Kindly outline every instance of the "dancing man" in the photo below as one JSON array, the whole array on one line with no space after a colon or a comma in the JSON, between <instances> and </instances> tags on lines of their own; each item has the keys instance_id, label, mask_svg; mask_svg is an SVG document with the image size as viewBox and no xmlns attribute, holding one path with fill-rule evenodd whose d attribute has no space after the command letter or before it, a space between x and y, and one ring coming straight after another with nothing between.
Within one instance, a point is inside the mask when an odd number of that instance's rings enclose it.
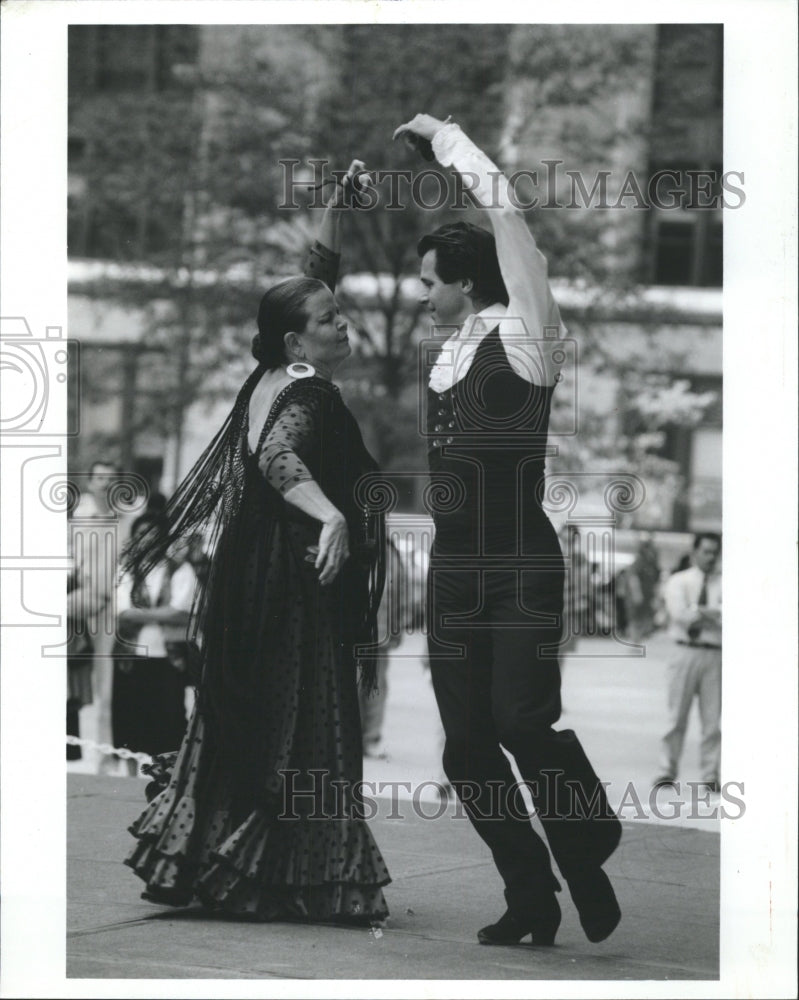
<instances>
[{"instance_id":1,"label":"dancing man","mask_svg":"<svg viewBox=\"0 0 799 1000\"><path fill-rule=\"evenodd\" d=\"M419 114L394 133L456 171L490 220L494 233L467 223L445 225L420 239L422 298L437 325L455 331L443 344L431 372L427 394L428 457L432 481L451 494L452 502L435 514L436 533L429 574L429 654L435 693L445 732L444 769L477 832L488 845L505 886L507 909L502 918L477 932L481 944L516 944L530 933L534 944L552 945L561 917L549 852L523 808L505 750L512 755L530 791L548 841L589 941L601 941L611 934L621 917L613 888L601 867L619 843L622 829L573 730L554 731L561 712L558 648L562 627L564 564L556 533L541 506L549 412L564 355L559 338L565 331L547 279L547 264L512 198L506 178L457 125Z\"/></svg>"}]
</instances>

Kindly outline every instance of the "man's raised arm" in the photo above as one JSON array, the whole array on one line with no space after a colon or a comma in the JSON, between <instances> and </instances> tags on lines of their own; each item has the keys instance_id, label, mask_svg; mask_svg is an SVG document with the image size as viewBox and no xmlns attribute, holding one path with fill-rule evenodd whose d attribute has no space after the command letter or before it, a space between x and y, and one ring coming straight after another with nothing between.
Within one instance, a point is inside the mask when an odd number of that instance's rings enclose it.
<instances>
[{"instance_id":1,"label":"man's raised arm","mask_svg":"<svg viewBox=\"0 0 799 1000\"><path fill-rule=\"evenodd\" d=\"M536 369L543 363L543 378L548 383L552 382L559 366L552 364L549 347L553 338L545 340L545 328L554 328L560 337L565 331L549 285L547 261L539 250L520 209L514 204L507 179L499 169L455 123L444 122L427 115L419 115L395 131L395 139L412 133L430 141L437 160L442 166L453 167L463 177L464 187L487 213L496 240L499 265L509 296L506 322L500 325L500 333L509 348L510 361L519 349L520 337L530 338ZM519 373L529 377L529 371Z\"/></svg>"}]
</instances>

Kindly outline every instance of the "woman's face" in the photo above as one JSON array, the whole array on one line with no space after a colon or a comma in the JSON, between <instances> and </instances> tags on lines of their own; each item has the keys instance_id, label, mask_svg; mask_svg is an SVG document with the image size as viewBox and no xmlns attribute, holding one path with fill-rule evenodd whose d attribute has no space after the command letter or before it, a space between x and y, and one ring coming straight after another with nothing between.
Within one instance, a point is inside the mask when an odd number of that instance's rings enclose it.
<instances>
[{"instance_id":1,"label":"woman's face","mask_svg":"<svg viewBox=\"0 0 799 1000\"><path fill-rule=\"evenodd\" d=\"M330 372L351 353L347 324L340 313L335 298L329 289L324 288L310 294L306 301L306 310L308 318L304 331L296 335L305 361L323 372Z\"/></svg>"}]
</instances>

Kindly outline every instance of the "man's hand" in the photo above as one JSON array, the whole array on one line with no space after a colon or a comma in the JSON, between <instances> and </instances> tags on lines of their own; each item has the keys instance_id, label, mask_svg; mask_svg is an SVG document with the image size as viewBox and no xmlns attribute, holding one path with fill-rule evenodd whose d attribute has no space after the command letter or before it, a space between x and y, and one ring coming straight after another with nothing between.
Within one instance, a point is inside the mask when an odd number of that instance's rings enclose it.
<instances>
[{"instance_id":1,"label":"man's hand","mask_svg":"<svg viewBox=\"0 0 799 1000\"><path fill-rule=\"evenodd\" d=\"M448 123L450 119L443 121L426 114L417 114L413 119L397 128L392 136L394 140L402 137L411 148L416 148L417 139L431 141L438 131Z\"/></svg>"}]
</instances>

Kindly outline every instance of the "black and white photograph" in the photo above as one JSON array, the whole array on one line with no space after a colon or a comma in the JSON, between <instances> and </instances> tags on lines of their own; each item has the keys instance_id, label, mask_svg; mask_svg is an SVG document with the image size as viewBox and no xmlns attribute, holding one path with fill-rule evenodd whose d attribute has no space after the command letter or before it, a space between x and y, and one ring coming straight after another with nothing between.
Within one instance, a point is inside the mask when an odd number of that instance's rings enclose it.
<instances>
[{"instance_id":1,"label":"black and white photograph","mask_svg":"<svg viewBox=\"0 0 799 1000\"><path fill-rule=\"evenodd\" d=\"M2 749L3 997L316 996L790 997L796 993L796 587L797 26L790 3L590 5L456 5L446 0L244 2L8 0L2 8Z\"/></svg>"}]
</instances>

